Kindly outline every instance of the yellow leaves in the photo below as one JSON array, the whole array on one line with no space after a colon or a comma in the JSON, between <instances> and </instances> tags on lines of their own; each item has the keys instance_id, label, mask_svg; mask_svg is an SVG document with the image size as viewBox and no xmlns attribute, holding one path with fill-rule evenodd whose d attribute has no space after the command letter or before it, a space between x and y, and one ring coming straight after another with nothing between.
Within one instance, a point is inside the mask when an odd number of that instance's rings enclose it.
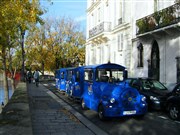
<instances>
[{"instance_id":1,"label":"yellow leaves","mask_svg":"<svg viewBox=\"0 0 180 135\"><path fill-rule=\"evenodd\" d=\"M45 70L51 69L51 71L53 71L58 68L62 67L72 66L76 66L79 62L80 64L84 63L85 59L85 51L84 47L85 39L81 31L76 29L74 22L68 22L71 20L64 17L62 20L47 20L45 25L39 27L28 33L29 34L27 40L26 44L26 48L29 50L34 50L32 51L25 51L30 53L25 54L29 57L29 61L32 56L34 58L30 60L40 64L43 63L45 67Z\"/></svg>"},{"instance_id":2,"label":"yellow leaves","mask_svg":"<svg viewBox=\"0 0 180 135\"><path fill-rule=\"evenodd\" d=\"M28 1L30 0L12 0L8 1L4 1L0 2L0 19L1 25L3 25L5 31L8 29L15 29L12 27L16 27L20 26L24 29L27 29L28 25L32 23L36 23L41 20L40 19L39 16L42 15L43 11L40 7L39 2L38 0ZM3 30L3 28L0 29L1 30Z\"/></svg>"}]
</instances>

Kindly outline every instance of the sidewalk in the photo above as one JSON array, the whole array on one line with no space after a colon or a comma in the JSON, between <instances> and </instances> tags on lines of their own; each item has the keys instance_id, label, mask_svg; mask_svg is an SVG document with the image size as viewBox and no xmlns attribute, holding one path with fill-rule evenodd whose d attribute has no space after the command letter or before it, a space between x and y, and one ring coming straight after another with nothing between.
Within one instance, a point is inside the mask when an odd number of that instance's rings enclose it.
<instances>
[{"instance_id":1,"label":"sidewalk","mask_svg":"<svg viewBox=\"0 0 180 135\"><path fill-rule=\"evenodd\" d=\"M6 106L3 108L2 113L1 115L0 113L0 135L32 135L32 128L31 119L29 111L29 105L27 91L26 84L24 83L19 83L18 86L13 94L13 95Z\"/></svg>"},{"instance_id":2,"label":"sidewalk","mask_svg":"<svg viewBox=\"0 0 180 135\"><path fill-rule=\"evenodd\" d=\"M31 117L32 123L33 135L93 135L97 134L101 135L105 135L106 133L97 127L83 116L77 112L71 107L63 101L60 99L50 91L40 84L38 88L34 84L30 83L32 84L27 84L28 93L29 95L30 107Z\"/></svg>"}]
</instances>

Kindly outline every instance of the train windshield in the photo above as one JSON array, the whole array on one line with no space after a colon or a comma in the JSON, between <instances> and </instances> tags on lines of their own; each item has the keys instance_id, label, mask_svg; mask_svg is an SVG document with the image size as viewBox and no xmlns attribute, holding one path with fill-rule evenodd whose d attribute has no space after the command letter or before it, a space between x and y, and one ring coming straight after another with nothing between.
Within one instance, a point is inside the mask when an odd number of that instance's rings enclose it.
<instances>
[{"instance_id":1,"label":"train windshield","mask_svg":"<svg viewBox=\"0 0 180 135\"><path fill-rule=\"evenodd\" d=\"M103 82L116 82L123 81L124 77L123 79L123 71L119 69L97 69L96 76L96 81Z\"/></svg>"}]
</instances>

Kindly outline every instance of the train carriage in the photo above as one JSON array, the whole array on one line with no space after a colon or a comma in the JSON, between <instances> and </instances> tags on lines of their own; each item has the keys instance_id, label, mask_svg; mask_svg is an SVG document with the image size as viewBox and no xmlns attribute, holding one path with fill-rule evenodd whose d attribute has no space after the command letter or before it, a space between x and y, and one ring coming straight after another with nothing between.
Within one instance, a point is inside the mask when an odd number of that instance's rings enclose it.
<instances>
[{"instance_id":1,"label":"train carriage","mask_svg":"<svg viewBox=\"0 0 180 135\"><path fill-rule=\"evenodd\" d=\"M67 68L61 68L60 71L60 76L59 85L59 89L61 92L65 92L67 87Z\"/></svg>"},{"instance_id":2,"label":"train carriage","mask_svg":"<svg viewBox=\"0 0 180 135\"><path fill-rule=\"evenodd\" d=\"M116 117L134 115L144 115L147 111L147 106L145 97L139 94L139 93L136 89L131 87L124 81L127 77L127 72L126 68L120 65L109 63L107 64L96 65L90 66L85 66L84 69L84 80L83 84L84 90L81 99L81 105L84 110L87 106L87 108L97 111L100 119L102 119L102 120L107 117Z\"/></svg>"},{"instance_id":3,"label":"train carriage","mask_svg":"<svg viewBox=\"0 0 180 135\"><path fill-rule=\"evenodd\" d=\"M79 99L80 99L83 92L83 88L84 74L84 67L78 67L74 68L71 68L67 70L68 81L69 86L67 90L67 95L74 98Z\"/></svg>"},{"instance_id":4,"label":"train carriage","mask_svg":"<svg viewBox=\"0 0 180 135\"><path fill-rule=\"evenodd\" d=\"M57 69L55 72L55 78L56 84L56 88L59 89L60 85L60 69Z\"/></svg>"},{"instance_id":5,"label":"train carriage","mask_svg":"<svg viewBox=\"0 0 180 135\"><path fill-rule=\"evenodd\" d=\"M66 71L67 75L66 82L66 91L65 89L66 95L70 96L71 94L71 88L74 82L74 71L75 67L70 67L72 68L67 68Z\"/></svg>"}]
</instances>

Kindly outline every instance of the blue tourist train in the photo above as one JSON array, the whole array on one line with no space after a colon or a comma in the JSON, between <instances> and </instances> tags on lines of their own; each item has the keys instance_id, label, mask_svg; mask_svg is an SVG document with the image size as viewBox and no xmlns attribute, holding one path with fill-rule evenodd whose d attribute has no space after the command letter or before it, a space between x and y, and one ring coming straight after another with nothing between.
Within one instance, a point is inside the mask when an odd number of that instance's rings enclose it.
<instances>
[{"instance_id":1,"label":"blue tourist train","mask_svg":"<svg viewBox=\"0 0 180 135\"><path fill-rule=\"evenodd\" d=\"M120 65L109 63L108 64L104 64L89 66L85 66L84 69L84 90L81 99L81 106L83 109L88 108L97 111L98 113L99 118L103 120L107 117L117 117L135 115L139 115L143 116L147 111L147 106L146 99L144 96L140 95L138 91L136 89L131 87L124 81L127 77L127 72L126 68Z\"/></svg>"},{"instance_id":2,"label":"blue tourist train","mask_svg":"<svg viewBox=\"0 0 180 135\"><path fill-rule=\"evenodd\" d=\"M137 90L129 85L125 80L128 75L126 68L120 65L112 63L106 63L108 64L103 64L87 66L79 67L65 68L61 68L59 72L60 76L59 86L59 89L65 91L68 96L80 99L82 109L88 108L91 110L97 111L98 115L101 120L105 119L107 117L118 117L125 116L138 115L143 116L147 111L147 105L145 96L139 94Z\"/></svg>"}]
</instances>

